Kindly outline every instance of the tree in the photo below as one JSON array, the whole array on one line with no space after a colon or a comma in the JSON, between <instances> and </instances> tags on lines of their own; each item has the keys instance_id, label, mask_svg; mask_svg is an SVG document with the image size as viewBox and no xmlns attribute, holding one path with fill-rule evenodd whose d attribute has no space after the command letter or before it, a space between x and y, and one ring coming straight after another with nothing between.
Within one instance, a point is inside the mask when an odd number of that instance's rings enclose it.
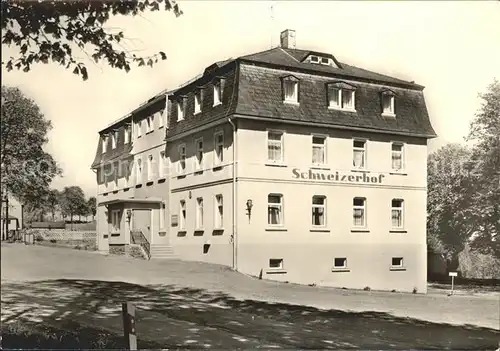
<instances>
[{"instance_id":1,"label":"tree","mask_svg":"<svg viewBox=\"0 0 500 351\"><path fill-rule=\"evenodd\" d=\"M96 198L94 197L90 197L88 200L87 205L88 203L88 207L92 216L92 217L93 222L96 214Z\"/></svg>"},{"instance_id":2,"label":"tree","mask_svg":"<svg viewBox=\"0 0 500 351\"><path fill-rule=\"evenodd\" d=\"M37 1L11 0L1 2L2 43L19 48L19 56L11 58L1 64L9 71L15 68L28 72L34 63L47 63L52 60L68 69L72 68L74 74L80 75L84 81L88 78L87 70L83 61L74 54L74 49L79 49L87 56L97 62L104 61L113 68L123 69L127 72L131 69L130 64L134 63L140 66L148 65L152 67L159 59L166 59L165 53L161 52L152 56L141 57L131 54L120 44L126 39L123 32L114 30L103 25L113 16L119 15L126 16L136 16L148 11L159 11L162 6L165 11L172 10L176 16L180 16L182 12L173 0L151 0L129 1L125 0L111 1L96 1L90 0L68 1L41 0Z\"/></svg>"},{"instance_id":3,"label":"tree","mask_svg":"<svg viewBox=\"0 0 500 351\"><path fill-rule=\"evenodd\" d=\"M71 229L73 229L73 216L81 213L81 209L86 205L85 196L83 190L78 186L71 186L64 188L61 194L61 208L64 214L69 215L71 224Z\"/></svg>"},{"instance_id":4,"label":"tree","mask_svg":"<svg viewBox=\"0 0 500 351\"><path fill-rule=\"evenodd\" d=\"M48 193L50 184L54 177L62 173L52 156L43 150L44 145L48 142L47 134L51 127L50 121L46 119L34 101L28 98L17 88L2 86L1 124L0 129L1 134L0 145L0 160L1 170L0 185L3 193L7 190L9 194L13 195L28 207L34 209L43 207L43 202Z\"/></svg>"},{"instance_id":5,"label":"tree","mask_svg":"<svg viewBox=\"0 0 500 351\"><path fill-rule=\"evenodd\" d=\"M470 172L470 162L471 152L467 147L457 144L448 144L430 155L428 161L428 200L427 205L428 219L427 223L428 233L427 242L430 250L443 255L451 264L451 268L456 268L458 264L458 255L464 248L474 231L475 212L471 201L474 188Z\"/></svg>"},{"instance_id":6,"label":"tree","mask_svg":"<svg viewBox=\"0 0 500 351\"><path fill-rule=\"evenodd\" d=\"M59 208L59 204L60 192L56 189L51 189L48 193L47 195L45 208L47 212L51 214L52 218L52 221L55 221L55 214L58 208Z\"/></svg>"},{"instance_id":7,"label":"tree","mask_svg":"<svg viewBox=\"0 0 500 351\"><path fill-rule=\"evenodd\" d=\"M473 142L472 155L476 189L473 199L473 205L478 217L473 247L485 253L493 253L496 257L500 257L500 82L496 79L488 87L486 93L478 94L483 103L470 125L470 131L466 140Z\"/></svg>"}]
</instances>

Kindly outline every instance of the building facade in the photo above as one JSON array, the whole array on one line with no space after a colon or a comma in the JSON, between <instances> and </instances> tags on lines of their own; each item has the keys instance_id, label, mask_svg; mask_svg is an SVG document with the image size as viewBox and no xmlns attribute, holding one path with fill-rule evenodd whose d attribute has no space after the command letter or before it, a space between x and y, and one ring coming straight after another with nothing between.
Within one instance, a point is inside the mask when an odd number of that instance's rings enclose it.
<instances>
[{"instance_id":1,"label":"building facade","mask_svg":"<svg viewBox=\"0 0 500 351\"><path fill-rule=\"evenodd\" d=\"M426 292L426 189L427 139L435 137L426 108L422 86L341 63L331 54L295 49L295 31L288 30L281 33L281 46L266 51L216 63L206 69L201 76L171 92L152 99L151 110L131 114L133 120L165 109L165 141L157 145L142 138L145 146L141 149L135 136L128 157L136 159L141 150L164 150L166 166L165 181L133 187L134 201L148 207L156 206L165 231L161 244L166 246L181 259L203 261L226 265L244 273L268 279L326 286ZM156 223L148 230L152 233L162 226ZM153 247L159 234L150 234ZM119 242L128 243L126 233Z\"/></svg>"},{"instance_id":2,"label":"building facade","mask_svg":"<svg viewBox=\"0 0 500 351\"><path fill-rule=\"evenodd\" d=\"M5 240L13 236L13 233L23 228L23 206L14 196L9 196L8 200L8 212L7 210L7 203L4 201L1 202L0 220L0 234L1 240ZM8 213L8 221L6 221L7 215L7 211Z\"/></svg>"}]
</instances>

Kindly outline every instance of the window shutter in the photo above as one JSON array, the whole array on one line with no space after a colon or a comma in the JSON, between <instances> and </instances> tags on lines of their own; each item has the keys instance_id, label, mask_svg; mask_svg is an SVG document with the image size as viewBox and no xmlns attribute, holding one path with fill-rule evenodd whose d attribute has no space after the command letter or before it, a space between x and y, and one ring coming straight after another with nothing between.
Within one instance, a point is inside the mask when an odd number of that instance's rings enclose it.
<instances>
[{"instance_id":1,"label":"window shutter","mask_svg":"<svg viewBox=\"0 0 500 351\"><path fill-rule=\"evenodd\" d=\"M223 102L223 98L225 89L225 78L220 78L220 98L219 96L221 103Z\"/></svg>"},{"instance_id":2,"label":"window shutter","mask_svg":"<svg viewBox=\"0 0 500 351\"><path fill-rule=\"evenodd\" d=\"M384 111L384 92L382 92L379 94L380 106L380 113L383 113Z\"/></svg>"},{"instance_id":3,"label":"window shutter","mask_svg":"<svg viewBox=\"0 0 500 351\"><path fill-rule=\"evenodd\" d=\"M393 112L396 116L397 113L396 110L397 112L397 100L395 95L393 94L392 96L394 104L393 107L394 105L393 109L394 108Z\"/></svg>"},{"instance_id":4,"label":"window shutter","mask_svg":"<svg viewBox=\"0 0 500 351\"><path fill-rule=\"evenodd\" d=\"M281 81L281 100L284 101L285 99L285 79L282 78Z\"/></svg>"},{"instance_id":5,"label":"window shutter","mask_svg":"<svg viewBox=\"0 0 500 351\"><path fill-rule=\"evenodd\" d=\"M301 85L299 80L295 80L295 81L297 85L297 102L300 103L301 101Z\"/></svg>"}]
</instances>

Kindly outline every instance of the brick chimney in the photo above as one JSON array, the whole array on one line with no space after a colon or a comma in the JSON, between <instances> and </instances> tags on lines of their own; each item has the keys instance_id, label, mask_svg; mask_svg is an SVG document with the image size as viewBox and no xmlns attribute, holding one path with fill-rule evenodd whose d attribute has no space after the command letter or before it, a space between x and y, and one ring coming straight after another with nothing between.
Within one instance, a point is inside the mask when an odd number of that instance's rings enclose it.
<instances>
[{"instance_id":1,"label":"brick chimney","mask_svg":"<svg viewBox=\"0 0 500 351\"><path fill-rule=\"evenodd\" d=\"M280 44L282 48L295 49L296 47L296 37L295 30L287 29L283 31L282 31L280 35Z\"/></svg>"}]
</instances>

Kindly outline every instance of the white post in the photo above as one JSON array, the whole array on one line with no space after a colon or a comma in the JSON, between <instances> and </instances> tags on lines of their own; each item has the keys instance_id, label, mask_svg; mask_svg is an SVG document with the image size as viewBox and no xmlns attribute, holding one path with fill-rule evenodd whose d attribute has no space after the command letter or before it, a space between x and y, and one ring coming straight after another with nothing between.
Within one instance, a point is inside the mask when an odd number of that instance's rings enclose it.
<instances>
[{"instance_id":1,"label":"white post","mask_svg":"<svg viewBox=\"0 0 500 351\"><path fill-rule=\"evenodd\" d=\"M449 275L452 279L451 286L451 290L450 295L453 295L454 291L454 277L458 276L457 275L457 272L449 272Z\"/></svg>"}]
</instances>

